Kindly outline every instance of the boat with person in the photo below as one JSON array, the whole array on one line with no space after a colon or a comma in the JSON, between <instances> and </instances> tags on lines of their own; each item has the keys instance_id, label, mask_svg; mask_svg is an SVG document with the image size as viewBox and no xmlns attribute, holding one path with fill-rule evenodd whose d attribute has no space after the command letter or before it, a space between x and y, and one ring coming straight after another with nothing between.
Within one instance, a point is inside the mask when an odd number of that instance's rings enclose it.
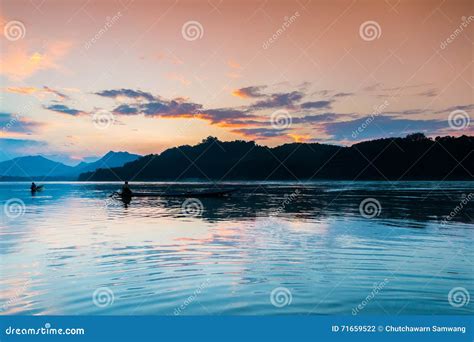
<instances>
[{"instance_id":1,"label":"boat with person","mask_svg":"<svg viewBox=\"0 0 474 342\"><path fill-rule=\"evenodd\" d=\"M44 185L37 185L33 182L30 188L30 191L33 193L39 192L43 191L44 187Z\"/></svg>"}]
</instances>

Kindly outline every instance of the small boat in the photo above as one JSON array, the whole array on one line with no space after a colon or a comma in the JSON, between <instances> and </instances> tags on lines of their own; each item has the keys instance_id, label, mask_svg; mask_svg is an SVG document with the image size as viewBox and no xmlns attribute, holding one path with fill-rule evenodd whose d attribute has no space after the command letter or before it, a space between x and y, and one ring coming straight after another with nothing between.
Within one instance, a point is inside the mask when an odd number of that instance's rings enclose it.
<instances>
[{"instance_id":1,"label":"small boat","mask_svg":"<svg viewBox=\"0 0 474 342\"><path fill-rule=\"evenodd\" d=\"M44 185L40 185L38 186L37 186L35 190L31 189L31 192L34 193L43 191L44 187Z\"/></svg>"},{"instance_id":2,"label":"small boat","mask_svg":"<svg viewBox=\"0 0 474 342\"><path fill-rule=\"evenodd\" d=\"M175 197L198 198L214 198L223 197L227 196L236 191L234 188L229 190L207 191L189 192L169 193L147 192L133 192L131 197L129 196L123 196L120 193L116 192L113 194L123 198L140 197Z\"/></svg>"}]
</instances>

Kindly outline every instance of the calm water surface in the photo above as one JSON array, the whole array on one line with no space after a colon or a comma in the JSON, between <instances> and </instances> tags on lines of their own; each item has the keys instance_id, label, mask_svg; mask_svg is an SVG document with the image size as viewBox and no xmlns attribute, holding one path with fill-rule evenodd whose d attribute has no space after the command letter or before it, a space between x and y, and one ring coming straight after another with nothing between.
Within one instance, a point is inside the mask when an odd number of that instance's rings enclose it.
<instances>
[{"instance_id":1,"label":"calm water surface","mask_svg":"<svg viewBox=\"0 0 474 342\"><path fill-rule=\"evenodd\" d=\"M47 183L44 191L32 197L26 183L0 183L0 311L4 314L65 314L161 315L280 314L350 314L360 304L359 314L473 314L473 300L463 304L463 294L474 295L473 236L474 202L462 203L474 190L474 182L314 182L301 184L283 183L234 183L225 185L239 190L228 199L201 199L201 203L188 201L187 212L182 208L185 198L137 198L128 205L107 197L121 186L116 183ZM181 191L213 186L209 184L136 183L131 186L137 191ZM360 203L366 198L375 199L381 204L379 215L372 218L361 216ZM462 306L449 304L448 293L455 287L463 288L457 294ZM24 213L16 211L12 199L19 199L25 204ZM459 204L463 207L445 224L440 224Z\"/></svg>"}]
</instances>

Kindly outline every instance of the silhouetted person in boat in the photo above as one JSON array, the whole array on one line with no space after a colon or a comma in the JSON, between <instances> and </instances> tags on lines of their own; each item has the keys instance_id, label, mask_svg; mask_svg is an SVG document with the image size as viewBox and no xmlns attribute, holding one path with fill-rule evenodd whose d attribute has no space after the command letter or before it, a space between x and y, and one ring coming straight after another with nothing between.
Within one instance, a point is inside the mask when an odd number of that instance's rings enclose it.
<instances>
[{"instance_id":1,"label":"silhouetted person in boat","mask_svg":"<svg viewBox=\"0 0 474 342\"><path fill-rule=\"evenodd\" d=\"M125 181L124 185L122 186L122 190L121 194L123 198L124 197L128 198L132 197L132 192L128 184L128 181Z\"/></svg>"},{"instance_id":2,"label":"silhouetted person in boat","mask_svg":"<svg viewBox=\"0 0 474 342\"><path fill-rule=\"evenodd\" d=\"M33 182L32 183L30 188L32 192L36 192L38 189L37 185Z\"/></svg>"}]
</instances>

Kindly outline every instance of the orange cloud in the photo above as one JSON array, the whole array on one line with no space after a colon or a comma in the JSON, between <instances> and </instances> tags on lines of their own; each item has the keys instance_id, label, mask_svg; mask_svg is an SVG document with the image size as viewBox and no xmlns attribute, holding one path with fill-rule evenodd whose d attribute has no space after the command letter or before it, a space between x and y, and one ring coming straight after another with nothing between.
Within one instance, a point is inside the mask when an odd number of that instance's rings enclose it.
<instances>
[{"instance_id":1,"label":"orange cloud","mask_svg":"<svg viewBox=\"0 0 474 342\"><path fill-rule=\"evenodd\" d=\"M267 96L261 93L261 91L267 86L250 86L248 87L240 88L232 92L232 95L242 98L255 98L263 97Z\"/></svg>"},{"instance_id":2,"label":"orange cloud","mask_svg":"<svg viewBox=\"0 0 474 342\"><path fill-rule=\"evenodd\" d=\"M7 87L6 90L7 92L21 94L32 94L37 92L41 89L34 87Z\"/></svg>"},{"instance_id":3,"label":"orange cloud","mask_svg":"<svg viewBox=\"0 0 474 342\"><path fill-rule=\"evenodd\" d=\"M61 69L59 62L70 50L72 46L71 42L57 41L49 44L44 48L42 52L30 52L25 44L18 44L18 42L8 45L6 51L3 52L0 57L0 64L3 66L0 69L0 74L4 75L14 81L21 81L29 77L42 70L55 69Z\"/></svg>"},{"instance_id":4,"label":"orange cloud","mask_svg":"<svg viewBox=\"0 0 474 342\"><path fill-rule=\"evenodd\" d=\"M242 66L238 63L232 60L229 60L228 62L228 66L232 68L233 69L240 69L238 70L242 69Z\"/></svg>"},{"instance_id":5,"label":"orange cloud","mask_svg":"<svg viewBox=\"0 0 474 342\"><path fill-rule=\"evenodd\" d=\"M250 96L245 92L241 90L243 89L237 89L232 92L232 95L240 98L247 98Z\"/></svg>"},{"instance_id":6,"label":"orange cloud","mask_svg":"<svg viewBox=\"0 0 474 342\"><path fill-rule=\"evenodd\" d=\"M243 76L238 72L243 69L241 65L235 61L231 60L230 59L227 63L230 68L234 70L227 73L226 74L226 75L228 78L235 79L241 78Z\"/></svg>"},{"instance_id":7,"label":"orange cloud","mask_svg":"<svg viewBox=\"0 0 474 342\"><path fill-rule=\"evenodd\" d=\"M30 87L9 87L5 88L5 91L12 93L20 94L25 95L29 95L33 94L40 98L44 96L45 95L51 94L55 95L61 99L65 99L69 97L68 96L58 91L53 89L46 86L42 87L44 88Z\"/></svg>"},{"instance_id":8,"label":"orange cloud","mask_svg":"<svg viewBox=\"0 0 474 342\"><path fill-rule=\"evenodd\" d=\"M288 134L288 136L292 138L294 141L295 142L300 143L305 142L311 139L311 136L307 134L299 135L301 134Z\"/></svg>"},{"instance_id":9,"label":"orange cloud","mask_svg":"<svg viewBox=\"0 0 474 342\"><path fill-rule=\"evenodd\" d=\"M252 124L248 124L241 122L236 123L230 122L224 122L226 121L219 123L215 124L219 127L226 128L233 128L250 127L254 125Z\"/></svg>"}]
</instances>

